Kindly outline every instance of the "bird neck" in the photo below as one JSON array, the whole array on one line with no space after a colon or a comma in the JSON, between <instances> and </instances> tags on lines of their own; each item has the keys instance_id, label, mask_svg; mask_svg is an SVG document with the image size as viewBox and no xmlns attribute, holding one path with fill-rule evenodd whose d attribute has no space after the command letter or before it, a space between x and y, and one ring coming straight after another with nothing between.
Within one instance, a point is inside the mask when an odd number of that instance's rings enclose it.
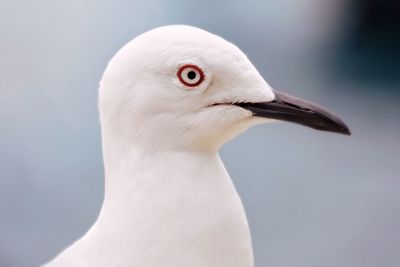
<instances>
[{"instance_id":1,"label":"bird neck","mask_svg":"<svg viewBox=\"0 0 400 267\"><path fill-rule=\"evenodd\" d=\"M96 244L96 251L101 251L105 258L126 259L135 266L150 266L143 264L151 262L151 266L211 266L250 267L253 261L249 229L241 201L221 161L217 152L183 151L166 150L162 151L149 151L135 147L128 148L123 145L124 149L112 150L108 146L104 151L106 181L105 188L105 198L102 210L97 221L84 239L89 251L92 244ZM118 248L110 251L110 247Z\"/></svg>"},{"instance_id":2,"label":"bird neck","mask_svg":"<svg viewBox=\"0 0 400 267\"><path fill-rule=\"evenodd\" d=\"M170 150L156 151L151 151L134 147L129 150L124 151L119 157L112 155L112 162L105 162L105 194L104 209L109 204L118 206L111 209L125 209L125 213L132 201L144 201L149 202L160 197L160 193L168 193L169 190L181 190L186 193L188 197L193 194L192 190L205 190L204 186L219 183L231 183L230 179L221 161L217 152L181 151ZM138 199L137 196L146 193L143 199Z\"/></svg>"}]
</instances>

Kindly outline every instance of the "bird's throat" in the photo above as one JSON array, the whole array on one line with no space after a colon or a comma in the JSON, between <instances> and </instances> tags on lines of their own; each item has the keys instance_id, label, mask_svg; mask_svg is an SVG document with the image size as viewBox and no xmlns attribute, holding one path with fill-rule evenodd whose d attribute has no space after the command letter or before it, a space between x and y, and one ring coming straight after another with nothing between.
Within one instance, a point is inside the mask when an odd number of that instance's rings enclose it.
<instances>
[{"instance_id":1,"label":"bird's throat","mask_svg":"<svg viewBox=\"0 0 400 267\"><path fill-rule=\"evenodd\" d=\"M165 261L164 264L156 262L152 266L209 266L218 262L218 266L243 267L253 266L250 236L246 218L240 199L217 153L205 153L172 151L147 154L141 151L134 151L128 161L125 157L124 165L111 164L115 169L107 170L105 200L99 219L89 234L96 236L98 244L106 244L120 247L121 257L128 257L132 263L140 264L145 257L150 257L152 261ZM150 256L162 252L163 255L155 257ZM182 251L187 252L183 256Z\"/></svg>"}]
</instances>

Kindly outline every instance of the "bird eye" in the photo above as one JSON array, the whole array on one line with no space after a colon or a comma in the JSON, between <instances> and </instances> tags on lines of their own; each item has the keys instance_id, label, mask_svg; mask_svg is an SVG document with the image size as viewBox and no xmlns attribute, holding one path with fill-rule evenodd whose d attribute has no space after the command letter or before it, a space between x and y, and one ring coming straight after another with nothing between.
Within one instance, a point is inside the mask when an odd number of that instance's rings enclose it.
<instances>
[{"instance_id":1,"label":"bird eye","mask_svg":"<svg viewBox=\"0 0 400 267\"><path fill-rule=\"evenodd\" d=\"M182 84L188 87L195 87L199 85L203 82L205 77L204 73L198 66L191 64L186 64L188 65L184 65L179 68L177 74L178 78Z\"/></svg>"}]
</instances>

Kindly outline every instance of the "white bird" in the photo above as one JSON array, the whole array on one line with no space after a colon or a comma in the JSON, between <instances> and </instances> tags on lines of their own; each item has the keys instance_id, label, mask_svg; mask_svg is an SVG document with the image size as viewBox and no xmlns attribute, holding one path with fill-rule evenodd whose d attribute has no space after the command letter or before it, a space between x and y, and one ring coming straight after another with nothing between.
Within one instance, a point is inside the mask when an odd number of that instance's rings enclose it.
<instances>
[{"instance_id":1,"label":"white bird","mask_svg":"<svg viewBox=\"0 0 400 267\"><path fill-rule=\"evenodd\" d=\"M176 267L254 267L250 233L244 209L233 184L218 154L218 149L226 142L253 125L278 119L302 124L321 130L349 134L349 130L340 119L316 105L272 90L241 50L220 37L200 29L188 26L167 26L154 29L139 36L123 47L110 61L100 82L99 101L105 174L105 194L104 203L97 221L89 231L46 266L93 266Z\"/></svg>"}]
</instances>

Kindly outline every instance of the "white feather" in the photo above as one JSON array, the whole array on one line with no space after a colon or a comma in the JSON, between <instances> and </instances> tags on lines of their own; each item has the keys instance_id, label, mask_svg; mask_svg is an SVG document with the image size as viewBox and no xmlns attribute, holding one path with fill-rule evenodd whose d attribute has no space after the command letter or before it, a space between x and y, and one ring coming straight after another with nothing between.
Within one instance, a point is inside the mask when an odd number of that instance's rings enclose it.
<instances>
[{"instance_id":1,"label":"white feather","mask_svg":"<svg viewBox=\"0 0 400 267\"><path fill-rule=\"evenodd\" d=\"M237 102L255 102L270 101L274 99L274 93L247 58L237 47L221 38L197 28L186 26L168 26L155 29L136 38L121 49L110 62L101 81L99 99L105 172L105 200L97 221L87 234L68 248L46 266L75 266L206 267L253 267L253 255L249 230L245 214L239 197L217 153L218 149L226 142L259 121L252 118L250 112L236 106L221 105L209 106L214 103ZM198 65L204 72L207 79L197 88L189 89L180 84L176 77L176 69L187 62Z\"/></svg>"}]
</instances>

